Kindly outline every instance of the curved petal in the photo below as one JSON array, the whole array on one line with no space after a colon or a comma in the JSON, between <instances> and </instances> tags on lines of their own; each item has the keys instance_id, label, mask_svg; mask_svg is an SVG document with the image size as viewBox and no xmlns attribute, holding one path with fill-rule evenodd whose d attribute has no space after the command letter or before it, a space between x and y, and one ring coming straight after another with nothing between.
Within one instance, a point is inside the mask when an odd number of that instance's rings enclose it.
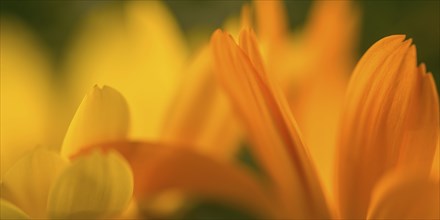
<instances>
[{"instance_id":1,"label":"curved petal","mask_svg":"<svg viewBox=\"0 0 440 220\"><path fill-rule=\"evenodd\" d=\"M87 20L68 57L67 72L72 78L74 92L78 98L92 86L97 83L111 86L124 94L130 107L133 118L130 134L133 139L157 139L160 133L161 126L179 85L181 79L180 72L186 58L186 50L182 35L172 17L161 1L126 1L122 12L117 8L110 8L93 11Z\"/></svg>"},{"instance_id":2,"label":"curved petal","mask_svg":"<svg viewBox=\"0 0 440 220\"><path fill-rule=\"evenodd\" d=\"M1 190L2 194L2 198L6 199L19 207L30 216L33 218L46 218L46 207L49 191L53 183L67 164L67 161L62 158L57 154L42 148L37 148L23 157L8 170L3 181Z\"/></svg>"},{"instance_id":3,"label":"curved petal","mask_svg":"<svg viewBox=\"0 0 440 220\"><path fill-rule=\"evenodd\" d=\"M427 179L424 175L420 176L419 174L399 173L401 174L391 174L387 176L379 182L373 193L371 204L368 214L368 219L440 219L440 183L438 179Z\"/></svg>"},{"instance_id":4,"label":"curved petal","mask_svg":"<svg viewBox=\"0 0 440 220\"><path fill-rule=\"evenodd\" d=\"M119 151L126 159L130 164L133 171L135 188L134 191L136 197L139 202L147 201L155 198L162 193L171 190L178 190L188 196L196 196L208 198L234 205L246 209L252 213L256 213L271 219L283 217L281 211L263 184L258 182L258 178L248 171L238 166L220 161L204 156L186 148L174 146L165 146L161 144L129 142L120 142L99 146L105 151L112 149ZM95 149L92 147L85 150L79 154L86 154Z\"/></svg>"},{"instance_id":5,"label":"curved petal","mask_svg":"<svg viewBox=\"0 0 440 220\"><path fill-rule=\"evenodd\" d=\"M39 144L49 145L47 129L49 128L49 114L50 106L49 79L51 71L49 58L39 43L26 27L18 21L2 15L1 20L1 28L0 37L1 41L0 60L1 103L0 136L1 155L0 178L3 179L5 173L11 166L19 158Z\"/></svg>"},{"instance_id":6,"label":"curved petal","mask_svg":"<svg viewBox=\"0 0 440 220\"><path fill-rule=\"evenodd\" d=\"M91 218L110 217L118 215L124 210L132 197L133 189L133 177L128 164L118 154L111 152L105 155L99 152L93 152L92 154L78 158L72 162L71 166L67 167L54 184L50 192L47 205L49 217L54 218L68 219L83 218Z\"/></svg>"},{"instance_id":7,"label":"curved petal","mask_svg":"<svg viewBox=\"0 0 440 220\"><path fill-rule=\"evenodd\" d=\"M239 141L240 133L235 122L229 103L225 96L220 89L219 85L216 80L212 69L211 54L210 48L205 47L199 53L194 60L192 64L186 72L182 88L176 97L165 122L161 137L161 141L168 143L172 143L177 146L190 146L195 147L198 151L217 158L226 159L231 159L235 154L239 146Z\"/></svg>"},{"instance_id":8,"label":"curved petal","mask_svg":"<svg viewBox=\"0 0 440 220\"><path fill-rule=\"evenodd\" d=\"M273 182L276 194L289 215L284 217L307 218L328 218L329 214L321 188L307 151L303 145L294 120L287 105L286 101L277 88L272 86L270 80L262 68L262 63L255 40L255 36L249 31L242 31L240 38L243 38L239 48L231 37L219 30L213 34L211 42L214 54L216 71L233 102L248 130L257 157Z\"/></svg>"},{"instance_id":9,"label":"curved petal","mask_svg":"<svg viewBox=\"0 0 440 220\"><path fill-rule=\"evenodd\" d=\"M79 150L80 148L105 142L123 140L127 138L129 126L129 115L127 103L122 95L118 92L110 87L104 86L101 88L95 85L91 91L86 96L79 107L70 125L65 137L61 151L62 155L67 157Z\"/></svg>"},{"instance_id":10,"label":"curved petal","mask_svg":"<svg viewBox=\"0 0 440 220\"><path fill-rule=\"evenodd\" d=\"M16 220L21 219L30 219L24 212L17 207L7 201L3 199L0 199L0 218L3 219L12 219Z\"/></svg>"},{"instance_id":11,"label":"curved petal","mask_svg":"<svg viewBox=\"0 0 440 220\"><path fill-rule=\"evenodd\" d=\"M350 81L343 117L339 142L338 175L338 194L340 201L342 218L365 218L373 187L384 174L393 169L399 169L403 172L415 171L427 177L431 169L434 152L438 141L439 119L438 99L436 93L435 85L430 74L426 74L423 67L417 68L416 63L416 51L414 46L410 46L411 40L403 42L405 36L390 36L379 41L368 50L359 62Z\"/></svg>"}]
</instances>

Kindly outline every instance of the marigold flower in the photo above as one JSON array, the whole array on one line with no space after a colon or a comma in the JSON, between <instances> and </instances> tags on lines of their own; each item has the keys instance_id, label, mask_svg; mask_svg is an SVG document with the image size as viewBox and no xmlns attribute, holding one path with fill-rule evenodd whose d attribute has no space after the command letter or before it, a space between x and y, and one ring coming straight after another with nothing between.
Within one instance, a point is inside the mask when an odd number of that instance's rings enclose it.
<instances>
[{"instance_id":1,"label":"marigold flower","mask_svg":"<svg viewBox=\"0 0 440 220\"><path fill-rule=\"evenodd\" d=\"M227 30L241 30L237 44L232 36L218 29L212 36L210 44L203 48L188 63L188 51L175 22L160 2L127 2L120 11L107 8L91 13L69 51L63 69L67 77L63 108L54 102L46 75L51 70L45 56L27 39L15 38L16 25L2 25L1 75L2 91L1 145L2 149L1 186L1 218L115 218L125 211L129 202L137 206L144 217L163 217L179 208L191 197L213 200L232 205L260 217L270 219L315 219L440 218L438 159L439 143L439 105L435 82L423 64L417 65L416 51L411 41L399 35L382 38L363 55L350 78L359 12L350 2L319 1L312 6L312 13L304 29L292 35L287 31L286 14L280 1L255 1L256 22L252 20L253 7L243 6L241 21L227 24ZM241 138L249 141L251 151L262 171L261 176L234 160ZM62 141L67 121L63 119L71 113L78 100L91 86L97 84L110 85L115 88L94 86L79 106ZM21 65L23 54L30 55L29 65ZM60 120L53 120L52 114L56 114ZM255 25L257 36L251 30Z\"/></svg>"}]
</instances>

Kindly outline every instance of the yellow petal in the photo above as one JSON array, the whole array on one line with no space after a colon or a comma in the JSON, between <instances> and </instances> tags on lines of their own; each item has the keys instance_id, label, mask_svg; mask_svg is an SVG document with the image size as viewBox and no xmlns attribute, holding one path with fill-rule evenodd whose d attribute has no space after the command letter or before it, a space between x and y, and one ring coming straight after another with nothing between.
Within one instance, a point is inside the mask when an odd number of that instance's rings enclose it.
<instances>
[{"instance_id":1,"label":"yellow petal","mask_svg":"<svg viewBox=\"0 0 440 220\"><path fill-rule=\"evenodd\" d=\"M1 219L29 219L29 217L21 210L20 209L9 202L3 199L0 199L0 215Z\"/></svg>"},{"instance_id":2,"label":"yellow petal","mask_svg":"<svg viewBox=\"0 0 440 220\"><path fill-rule=\"evenodd\" d=\"M341 135L339 139L338 171L338 192L341 208L342 217L349 218L365 218L373 187L382 176L391 169L397 169L403 172L410 171L415 171L423 175L428 176L431 169L435 149L438 140L439 120L438 100L434 82L429 74L426 74L422 67L416 68L416 51L410 40L403 42L404 36L390 36L379 41L368 50L359 62L350 81L342 122Z\"/></svg>"},{"instance_id":3,"label":"yellow petal","mask_svg":"<svg viewBox=\"0 0 440 220\"><path fill-rule=\"evenodd\" d=\"M112 151L105 155L99 152L94 152L90 155L80 157L73 161L71 166L67 167L54 184L51 190L47 204L49 217L54 218L70 219L81 218L95 218L116 216L124 210L132 197L133 189L133 177L129 166L122 157Z\"/></svg>"},{"instance_id":4,"label":"yellow petal","mask_svg":"<svg viewBox=\"0 0 440 220\"><path fill-rule=\"evenodd\" d=\"M198 151L217 158L230 159L235 155L239 146L239 139L240 135L231 110L229 103L215 78L212 68L211 58L212 59L210 48L205 47L199 53L189 68L185 73L185 81L170 110L162 132L161 141L168 143L172 143L177 146L186 147L190 146L197 148Z\"/></svg>"},{"instance_id":5,"label":"yellow petal","mask_svg":"<svg viewBox=\"0 0 440 220\"><path fill-rule=\"evenodd\" d=\"M67 157L84 147L101 143L127 139L129 124L129 115L127 103L122 95L117 91L107 86L99 88L96 84L86 96L79 107L70 125L63 143L61 151L62 155Z\"/></svg>"},{"instance_id":6,"label":"yellow petal","mask_svg":"<svg viewBox=\"0 0 440 220\"><path fill-rule=\"evenodd\" d=\"M8 170L2 184L2 198L6 199L22 209L26 213L33 218L46 218L46 208L47 200L50 188L55 180L66 166L67 162L55 153L42 148L37 148L23 157Z\"/></svg>"},{"instance_id":7,"label":"yellow petal","mask_svg":"<svg viewBox=\"0 0 440 220\"><path fill-rule=\"evenodd\" d=\"M378 183L378 185L374 191L372 198L371 206L368 213L368 219L440 219L440 183L438 179L428 179L424 176L420 176L419 174L407 173L403 173L401 174L390 174Z\"/></svg>"},{"instance_id":8,"label":"yellow petal","mask_svg":"<svg viewBox=\"0 0 440 220\"><path fill-rule=\"evenodd\" d=\"M0 59L1 93L0 145L2 150L1 157L0 175L2 180L7 170L16 160L35 147L39 144L49 144L47 137L47 130L51 121L48 116L50 107L49 86L49 79L51 71L50 67L50 63L47 55L33 34L20 22L12 18L1 16L1 42Z\"/></svg>"},{"instance_id":9,"label":"yellow petal","mask_svg":"<svg viewBox=\"0 0 440 220\"><path fill-rule=\"evenodd\" d=\"M226 91L233 101L237 110L248 130L256 156L273 182L275 192L286 212L285 217L306 218L328 218L329 214L325 202L315 171L311 163L307 152L303 145L294 120L287 105L286 101L277 88L273 87L261 66L260 54L253 54L258 52L254 36L248 31L244 31L240 36L243 40L242 48L238 47L230 36L218 30L213 34L212 43L216 70Z\"/></svg>"},{"instance_id":10,"label":"yellow petal","mask_svg":"<svg viewBox=\"0 0 440 220\"><path fill-rule=\"evenodd\" d=\"M92 86L97 83L112 86L125 96L129 105L134 119L132 123L131 137L145 139L158 138L163 121L166 117L167 110L170 106L180 82L181 78L179 74L186 58L186 50L182 36L169 12L161 2L155 1L126 1L121 15L120 8L110 8L92 12L78 38L68 56L67 71L72 78L74 93L82 95Z\"/></svg>"}]
</instances>

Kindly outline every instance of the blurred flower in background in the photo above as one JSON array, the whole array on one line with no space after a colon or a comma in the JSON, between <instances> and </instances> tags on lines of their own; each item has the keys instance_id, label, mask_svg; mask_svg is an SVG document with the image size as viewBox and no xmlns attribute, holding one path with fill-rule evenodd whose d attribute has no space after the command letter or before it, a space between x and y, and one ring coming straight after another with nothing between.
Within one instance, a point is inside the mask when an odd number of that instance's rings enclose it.
<instances>
[{"instance_id":1,"label":"blurred flower in background","mask_svg":"<svg viewBox=\"0 0 440 220\"><path fill-rule=\"evenodd\" d=\"M438 217L438 188L438 148L432 163L438 139L438 99L434 79L438 80L439 38L439 2L370 2L354 3L341 1L291 2L266 1L244 2L166 2L146 1L104 2L86 1L25 3L2 1L1 43L1 156L2 212L30 218L46 217L59 218L96 217L205 219L214 218L323 218ZM421 59L435 75L426 74L425 64L417 67L415 48L401 37L386 38L375 44L363 57L352 74L359 46L363 52L381 37L402 32L415 39ZM240 30L239 46L227 35L217 31L209 42L212 32L220 26L237 38ZM30 200L21 192L32 192ZM107 150L117 150L126 160L122 160L117 153ZM125 169L127 161L132 171ZM380 62L389 62L388 68Z\"/></svg>"}]
</instances>

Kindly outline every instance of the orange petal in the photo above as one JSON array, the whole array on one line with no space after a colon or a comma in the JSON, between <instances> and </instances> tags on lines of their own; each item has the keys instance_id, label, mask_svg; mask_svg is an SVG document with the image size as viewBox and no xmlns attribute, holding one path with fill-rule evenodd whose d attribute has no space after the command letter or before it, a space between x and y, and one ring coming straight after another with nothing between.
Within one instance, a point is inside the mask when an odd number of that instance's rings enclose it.
<instances>
[{"instance_id":1,"label":"orange petal","mask_svg":"<svg viewBox=\"0 0 440 220\"><path fill-rule=\"evenodd\" d=\"M257 177L247 170L229 163L225 163L206 157L191 150L188 150L183 147L171 146L166 146L162 144L126 142L116 142L107 144L99 145L105 151L112 149L119 151L131 165L134 177L134 194L139 202L154 198L163 192L176 189L188 195L203 197L213 199L240 207L246 209L251 212L261 215L267 218L280 218L280 213L274 202L274 198L269 195L265 187L257 181ZM81 154L92 152L94 148L88 148L79 153Z\"/></svg>"},{"instance_id":2,"label":"orange petal","mask_svg":"<svg viewBox=\"0 0 440 220\"><path fill-rule=\"evenodd\" d=\"M438 179L427 179L423 175L407 173L402 174L393 174L389 175L379 182L378 186L374 191L372 198L371 206L368 213L368 219L440 219L440 184Z\"/></svg>"},{"instance_id":3,"label":"orange petal","mask_svg":"<svg viewBox=\"0 0 440 220\"><path fill-rule=\"evenodd\" d=\"M308 21L305 28L305 38L308 48L314 50L321 59L327 58L327 60L322 60L325 65L331 65L333 61L339 64L352 59L355 47L358 40L360 17L360 12L353 2L347 1L317 1L313 3Z\"/></svg>"},{"instance_id":4,"label":"orange petal","mask_svg":"<svg viewBox=\"0 0 440 220\"><path fill-rule=\"evenodd\" d=\"M307 218L328 218L329 214L325 202L315 171L310 161L308 154L301 141L300 136L296 129L296 125L285 100L281 95L279 90L271 85L267 76L259 63L260 61L258 52L254 36L248 31L242 32L243 43L241 48L237 46L231 37L218 29L213 35L211 42L214 54L217 73L222 83L232 100L249 132L256 156L273 182L275 191L287 213L286 217Z\"/></svg>"},{"instance_id":5,"label":"orange petal","mask_svg":"<svg viewBox=\"0 0 440 220\"><path fill-rule=\"evenodd\" d=\"M206 47L201 50L185 73L185 80L168 113L168 116L162 131L161 142L172 143L178 146L189 146L194 147L201 152L214 157L226 159L231 159L235 154L239 145L239 140L240 134L236 124L228 101L223 93L214 77L211 60L211 49Z\"/></svg>"},{"instance_id":6,"label":"orange petal","mask_svg":"<svg viewBox=\"0 0 440 220\"><path fill-rule=\"evenodd\" d=\"M329 197L333 197L334 167L334 158L340 111L342 110L343 100L350 73L354 65L355 47L357 45L359 21L359 12L350 1L313 1L311 11L302 35L304 39L301 43L294 37L294 43L298 43L299 47L291 50L292 55L272 59L280 60L278 65L274 64L273 67L292 65L286 74L287 90L292 110L304 138L305 143L309 148ZM302 74L302 79L294 77Z\"/></svg>"},{"instance_id":7,"label":"orange petal","mask_svg":"<svg viewBox=\"0 0 440 220\"><path fill-rule=\"evenodd\" d=\"M412 73L417 76L415 80L406 82L412 86L411 94L406 115L402 114L405 119L402 135L402 142L397 167L404 172L408 172L413 169L420 174L428 176L431 171L435 153L438 145L440 125L439 112L439 101L436 86L432 74L426 72L425 64L419 66L418 71ZM415 47L412 47L410 52L415 60ZM394 107L399 109L399 106Z\"/></svg>"},{"instance_id":8,"label":"orange petal","mask_svg":"<svg viewBox=\"0 0 440 220\"><path fill-rule=\"evenodd\" d=\"M373 187L382 176L391 169L414 170L428 177L438 137L438 99L435 94L435 86L431 78L416 67L416 51L410 40L403 42L404 36L392 36L380 40L368 50L359 62L350 81L345 108L345 113L343 114L338 163L338 194L340 201L342 217L349 218L365 218Z\"/></svg>"},{"instance_id":9,"label":"orange petal","mask_svg":"<svg viewBox=\"0 0 440 220\"><path fill-rule=\"evenodd\" d=\"M440 178L440 148L438 143L437 148L434 158L433 165L432 163L431 176L434 178Z\"/></svg>"},{"instance_id":10,"label":"orange petal","mask_svg":"<svg viewBox=\"0 0 440 220\"><path fill-rule=\"evenodd\" d=\"M258 36L260 36L263 41L268 42L274 43L278 42L285 37L287 30L288 26L287 21L287 15L284 8L282 1L254 1L256 13Z\"/></svg>"}]
</instances>

